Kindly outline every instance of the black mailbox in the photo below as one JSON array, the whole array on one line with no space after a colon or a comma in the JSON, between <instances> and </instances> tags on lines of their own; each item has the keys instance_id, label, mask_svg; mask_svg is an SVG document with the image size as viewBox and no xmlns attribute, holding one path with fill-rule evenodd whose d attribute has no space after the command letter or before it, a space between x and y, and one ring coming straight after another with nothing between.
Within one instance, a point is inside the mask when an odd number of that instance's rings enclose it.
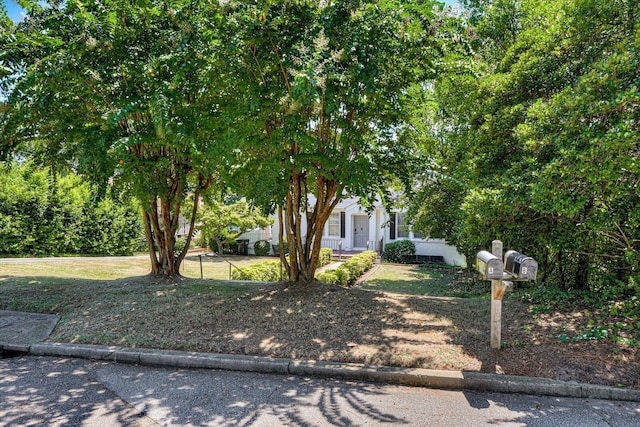
<instances>
[{"instance_id":1,"label":"black mailbox","mask_svg":"<svg viewBox=\"0 0 640 427\"><path fill-rule=\"evenodd\" d=\"M536 278L538 267L538 263L534 259L516 251L510 250L505 255L505 265L504 269L511 274L517 279L526 280L536 280Z\"/></svg>"},{"instance_id":2,"label":"black mailbox","mask_svg":"<svg viewBox=\"0 0 640 427\"><path fill-rule=\"evenodd\" d=\"M503 263L500 258L495 256L489 252L483 250L478 253L476 259L476 268L480 273L484 279L503 279Z\"/></svg>"}]
</instances>

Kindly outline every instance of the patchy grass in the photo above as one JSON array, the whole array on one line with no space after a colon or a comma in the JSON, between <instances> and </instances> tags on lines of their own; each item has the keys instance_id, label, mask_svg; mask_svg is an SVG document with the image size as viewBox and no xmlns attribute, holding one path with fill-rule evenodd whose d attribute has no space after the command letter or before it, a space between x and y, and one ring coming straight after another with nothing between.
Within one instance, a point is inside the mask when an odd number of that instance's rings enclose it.
<instances>
[{"instance_id":1,"label":"patchy grass","mask_svg":"<svg viewBox=\"0 0 640 427\"><path fill-rule=\"evenodd\" d=\"M130 257L76 258L45 258L34 261L15 259L0 261L0 283L10 278L15 283L48 284L67 283L59 278L70 279L109 280L145 275L150 272L149 260L147 256ZM256 262L276 259L272 257L238 256L226 258L229 262L217 257L203 257L202 270L204 279L212 279L225 280L229 279L229 267L233 268L237 267L242 268ZM181 274L186 277L200 278L200 261L198 256L188 256L181 267Z\"/></svg>"},{"instance_id":2,"label":"patchy grass","mask_svg":"<svg viewBox=\"0 0 640 427\"><path fill-rule=\"evenodd\" d=\"M99 280L107 280L148 274L150 270L149 265L149 259L144 257L113 257L109 258L46 258L34 261L14 259L0 261L0 280L6 280L8 276L19 277L24 281L35 283L41 283L48 280L54 283L61 283L54 279L65 278Z\"/></svg>"},{"instance_id":3,"label":"patchy grass","mask_svg":"<svg viewBox=\"0 0 640 427\"><path fill-rule=\"evenodd\" d=\"M51 267L49 276L35 276L30 269L31 279L7 275L4 262L0 267L0 309L61 314L62 319L51 337L51 341L101 344L363 363L422 368L477 371L552 378L640 389L640 366L637 347L606 339L562 340L557 336L573 337L588 326L588 317L575 312L532 313L531 305L515 297L503 300L503 348L498 351L489 347L490 303L484 299L424 295L424 287L431 293L459 292L475 285L472 279L452 270L427 271L416 266L406 266L394 274L392 265L382 265L380 281L349 289L315 283L301 285L248 283L201 279L140 276L105 280L58 277L75 271ZM87 275L95 268L97 277L112 273L104 261L84 270ZM409 283L402 287L399 276ZM407 290L423 294L411 295Z\"/></svg>"},{"instance_id":4,"label":"patchy grass","mask_svg":"<svg viewBox=\"0 0 640 427\"><path fill-rule=\"evenodd\" d=\"M477 280L477 274L464 269L446 266L432 265L411 265L382 263L374 274L369 277L361 286L361 288L381 291L411 295L440 296L459 297L466 298L475 297L490 298L490 287L489 282Z\"/></svg>"}]
</instances>

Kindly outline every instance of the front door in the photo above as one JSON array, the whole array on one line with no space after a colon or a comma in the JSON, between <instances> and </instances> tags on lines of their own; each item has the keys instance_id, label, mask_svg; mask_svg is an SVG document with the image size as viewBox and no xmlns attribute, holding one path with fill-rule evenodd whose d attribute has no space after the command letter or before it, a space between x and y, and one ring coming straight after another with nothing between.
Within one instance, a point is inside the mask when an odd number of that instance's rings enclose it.
<instances>
[{"instance_id":1,"label":"front door","mask_svg":"<svg viewBox=\"0 0 640 427\"><path fill-rule=\"evenodd\" d=\"M359 248L363 248L367 247L367 243L369 239L369 220L368 216L362 215L358 215L353 217L354 229L354 247Z\"/></svg>"}]
</instances>

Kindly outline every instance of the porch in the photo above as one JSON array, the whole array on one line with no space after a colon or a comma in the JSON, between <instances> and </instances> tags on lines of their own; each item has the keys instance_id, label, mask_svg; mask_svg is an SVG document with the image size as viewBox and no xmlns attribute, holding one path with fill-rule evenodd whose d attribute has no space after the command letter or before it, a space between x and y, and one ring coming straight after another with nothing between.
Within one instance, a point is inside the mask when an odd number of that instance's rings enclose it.
<instances>
[{"instance_id":1,"label":"porch","mask_svg":"<svg viewBox=\"0 0 640 427\"><path fill-rule=\"evenodd\" d=\"M321 247L330 248L335 252L340 250L344 253L349 252L341 248L345 247L343 238L323 237L322 236ZM375 240L366 240L365 246L353 248L350 249L350 251L356 251L359 253L365 250L374 250L379 253L381 252L382 244L382 239L378 242Z\"/></svg>"}]
</instances>

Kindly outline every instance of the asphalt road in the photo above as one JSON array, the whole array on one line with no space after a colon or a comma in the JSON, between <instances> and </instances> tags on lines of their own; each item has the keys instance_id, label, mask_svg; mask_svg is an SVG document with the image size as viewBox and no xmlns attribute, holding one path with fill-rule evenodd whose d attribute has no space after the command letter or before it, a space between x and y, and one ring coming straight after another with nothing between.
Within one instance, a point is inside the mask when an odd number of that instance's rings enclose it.
<instances>
[{"instance_id":1,"label":"asphalt road","mask_svg":"<svg viewBox=\"0 0 640 427\"><path fill-rule=\"evenodd\" d=\"M25 356L0 360L0 426L158 426L456 426L482 426L486 425L517 426L640 426L640 403L530 396L525 395L448 391L377 384L238 372L155 368L76 359Z\"/></svg>"}]
</instances>

